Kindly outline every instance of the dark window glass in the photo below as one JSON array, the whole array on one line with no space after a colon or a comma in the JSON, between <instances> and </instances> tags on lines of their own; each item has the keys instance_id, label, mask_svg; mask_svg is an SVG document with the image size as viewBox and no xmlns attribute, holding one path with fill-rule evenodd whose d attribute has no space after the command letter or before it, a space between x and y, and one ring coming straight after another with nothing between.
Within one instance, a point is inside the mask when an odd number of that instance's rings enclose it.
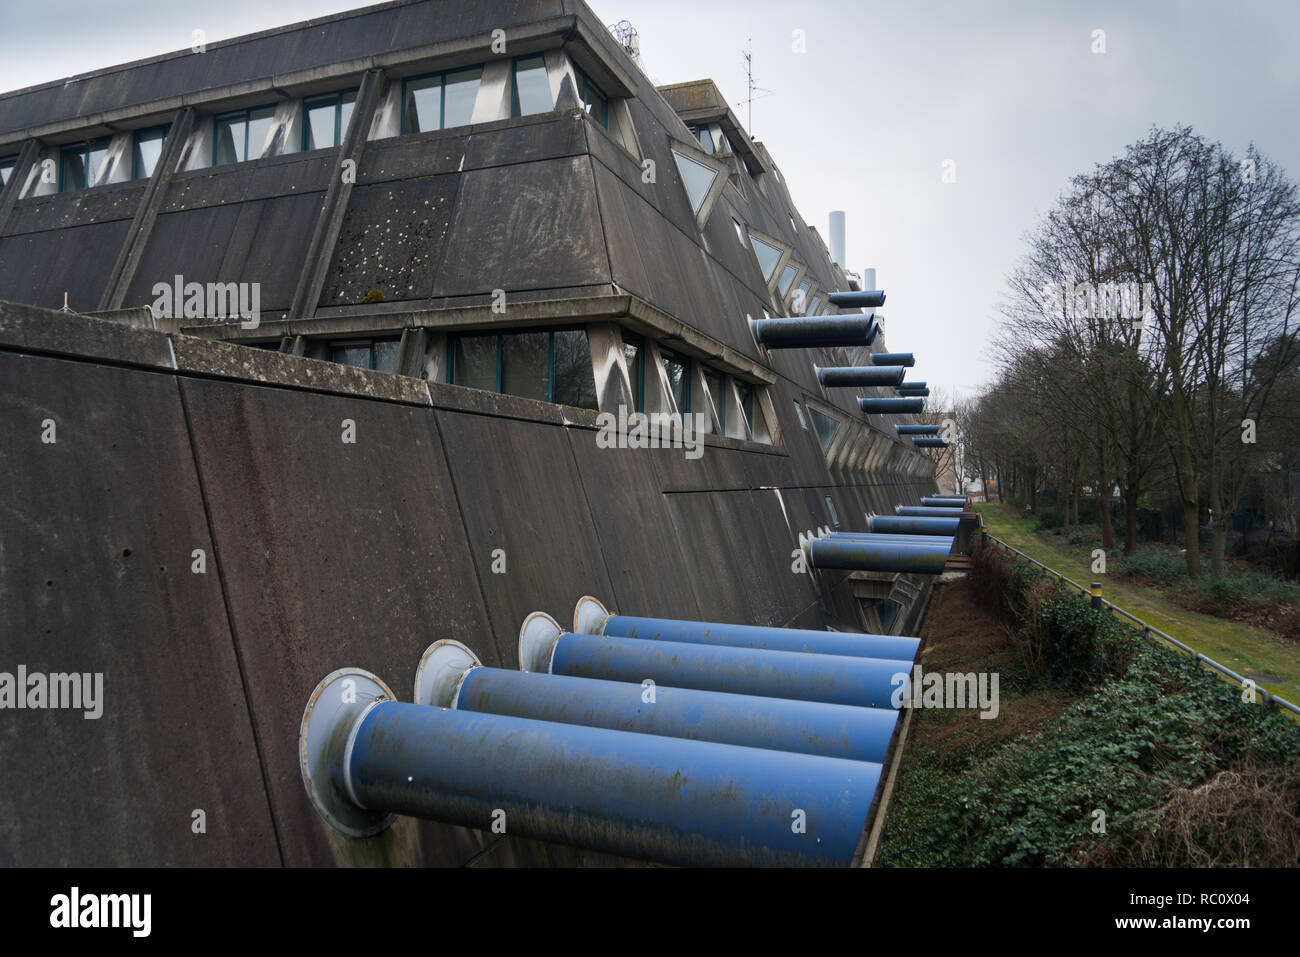
<instances>
[{"instance_id":1,"label":"dark window glass","mask_svg":"<svg viewBox=\"0 0 1300 957\"><path fill-rule=\"evenodd\" d=\"M456 336L453 354L453 374L452 381L456 384L489 391L497 391L499 379L499 336L493 335Z\"/></svg>"},{"instance_id":2,"label":"dark window glass","mask_svg":"<svg viewBox=\"0 0 1300 957\"><path fill-rule=\"evenodd\" d=\"M628 368L634 411L640 412L644 410L644 354L640 340L624 334L624 348L625 360Z\"/></svg>"},{"instance_id":3,"label":"dark window glass","mask_svg":"<svg viewBox=\"0 0 1300 957\"><path fill-rule=\"evenodd\" d=\"M378 371L389 372L396 372L397 363L400 346L400 339L388 339L386 340L377 340L373 347L374 356L373 361L373 368Z\"/></svg>"},{"instance_id":4,"label":"dark window glass","mask_svg":"<svg viewBox=\"0 0 1300 957\"><path fill-rule=\"evenodd\" d=\"M594 410L598 409L590 347L585 329L558 331L554 333L553 350L552 401L559 404Z\"/></svg>"},{"instance_id":5,"label":"dark window glass","mask_svg":"<svg viewBox=\"0 0 1300 957\"><path fill-rule=\"evenodd\" d=\"M760 266L764 280L769 282L782 256L782 251L761 240L751 236L752 247Z\"/></svg>"},{"instance_id":6,"label":"dark window glass","mask_svg":"<svg viewBox=\"0 0 1300 957\"><path fill-rule=\"evenodd\" d=\"M719 428L721 433L725 434L726 426L725 380L721 374L713 371L705 369L703 375L719 419Z\"/></svg>"},{"instance_id":7,"label":"dark window glass","mask_svg":"<svg viewBox=\"0 0 1300 957\"><path fill-rule=\"evenodd\" d=\"M503 336L501 392L549 402L549 332L508 334Z\"/></svg>"},{"instance_id":8,"label":"dark window glass","mask_svg":"<svg viewBox=\"0 0 1300 957\"><path fill-rule=\"evenodd\" d=\"M65 191L74 191L86 188L87 184L86 166L87 162L86 152L82 149L64 150L62 154L61 189Z\"/></svg>"},{"instance_id":9,"label":"dark window glass","mask_svg":"<svg viewBox=\"0 0 1300 957\"><path fill-rule=\"evenodd\" d=\"M330 361L359 368L372 369L372 351L370 342L361 342L359 343L336 343L330 345Z\"/></svg>"},{"instance_id":10,"label":"dark window glass","mask_svg":"<svg viewBox=\"0 0 1300 957\"><path fill-rule=\"evenodd\" d=\"M579 68L576 72L578 79L578 94L585 110L595 118L604 128L608 129L608 105L606 96Z\"/></svg>"},{"instance_id":11,"label":"dark window glass","mask_svg":"<svg viewBox=\"0 0 1300 957\"><path fill-rule=\"evenodd\" d=\"M712 154L716 152L715 145L709 127L705 126L701 126L696 132L696 136L697 140L706 152Z\"/></svg>"},{"instance_id":12,"label":"dark window glass","mask_svg":"<svg viewBox=\"0 0 1300 957\"><path fill-rule=\"evenodd\" d=\"M139 131L134 135L132 178L136 179L152 177L164 146L167 130L164 126L152 129Z\"/></svg>"},{"instance_id":13,"label":"dark window glass","mask_svg":"<svg viewBox=\"0 0 1300 957\"><path fill-rule=\"evenodd\" d=\"M0 158L0 189L7 184L16 166L17 157L8 157Z\"/></svg>"},{"instance_id":14,"label":"dark window glass","mask_svg":"<svg viewBox=\"0 0 1300 957\"><path fill-rule=\"evenodd\" d=\"M824 452L828 450L840 425L839 421L809 405L808 411Z\"/></svg>"},{"instance_id":15,"label":"dark window glass","mask_svg":"<svg viewBox=\"0 0 1300 957\"><path fill-rule=\"evenodd\" d=\"M544 55L538 54L517 59L514 63L512 93L512 116L521 116L553 110L553 105Z\"/></svg>"},{"instance_id":16,"label":"dark window glass","mask_svg":"<svg viewBox=\"0 0 1300 957\"><path fill-rule=\"evenodd\" d=\"M690 397L689 360L685 359L665 350L661 350L665 370L678 412L685 414L690 411Z\"/></svg>"}]
</instances>

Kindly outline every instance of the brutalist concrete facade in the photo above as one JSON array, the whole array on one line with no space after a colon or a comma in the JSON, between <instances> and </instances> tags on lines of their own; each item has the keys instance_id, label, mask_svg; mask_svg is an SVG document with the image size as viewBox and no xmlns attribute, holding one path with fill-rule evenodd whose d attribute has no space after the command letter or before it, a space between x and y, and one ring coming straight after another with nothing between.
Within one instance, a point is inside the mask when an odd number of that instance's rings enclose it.
<instances>
[{"instance_id":1,"label":"brutalist concrete facade","mask_svg":"<svg viewBox=\"0 0 1300 957\"><path fill-rule=\"evenodd\" d=\"M879 610L863 594L896 601L889 628L908 631L925 605L925 582L790 570L798 533L838 522L845 531L934 489L932 462L893 438L894 419L860 415L853 391L820 388L812 366L866 360L837 350L766 351L755 344L745 318L789 314L792 302L775 285L789 263L812 298L850 285L795 209L775 164L707 81L656 90L583 3L452 4L393 2L0 96L0 155L17 157L0 205L0 387L10 425L0 442L0 467L10 479L0 560L0 618L6 662L49 672L103 672L106 710L98 721L67 712L7 712L0 726L0 755L12 773L0 793L0 862L33 864L516 864L610 862L574 849L407 819L379 837L356 842L333 833L313 812L299 779L296 731L306 697L322 675L345 664L373 669L405 697L419 653L437 637L463 640L489 665L515 668L518 625L538 608L565 619L579 594L596 594L621 613L879 631ZM676 449L601 449L597 412L447 384L446 353L456 332L585 327L600 411L635 404L622 338L632 335L726 377L725 412L706 399L714 429L697 460ZM164 124L170 132L152 177L53 193L41 175L65 145ZM431 132L401 134L402 79L484 63L472 124ZM177 274L189 282L259 283L261 314L255 328L215 315L151 322L141 309ZM213 116L273 102L278 155L219 166L209 162ZM336 148L294 150L304 99L355 89L352 117ZM511 118L501 68L542 53L556 109ZM380 336L400 341L396 375L322 361L331 343ZM720 174L699 212L684 188L673 151ZM581 77L608 96L609 123L601 123L578 102ZM655 361L646 408L672 412L675 403ZM755 236L782 253L769 282L750 247ZM824 443L808 421L814 408L840 425ZM703 149L688 124L713 130L714 151ZM748 420L737 414L743 389L756 395Z\"/></svg>"}]
</instances>

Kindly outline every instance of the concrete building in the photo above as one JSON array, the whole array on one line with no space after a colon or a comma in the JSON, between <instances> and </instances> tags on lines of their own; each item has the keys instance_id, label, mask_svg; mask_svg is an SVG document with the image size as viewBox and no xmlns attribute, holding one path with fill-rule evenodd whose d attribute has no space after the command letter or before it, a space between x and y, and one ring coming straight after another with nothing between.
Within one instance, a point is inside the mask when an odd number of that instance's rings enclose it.
<instances>
[{"instance_id":1,"label":"concrete building","mask_svg":"<svg viewBox=\"0 0 1300 957\"><path fill-rule=\"evenodd\" d=\"M103 717L14 711L0 725L0 759L11 772L0 794L0 862L27 864L563 864L606 859L572 848L406 818L378 837L350 842L316 818L299 778L296 730L312 685L340 664L361 665L402 684L430 640L458 638L490 665L515 668L518 626L536 608L561 616L587 592L628 614L900 634L915 626L929 592L923 576L791 572L798 533L817 528L864 529L864 515L915 502L935 487L932 460L893 434L900 417L862 415L855 390L822 388L813 366L865 364L867 349L768 350L754 342L746 317L836 314L826 295L851 286L819 235L798 213L773 157L746 133L711 80L655 88L581 0L453 4L399 0L0 95L0 396L8 410L0 466L9 481L0 565L0 619L7 657L33 671L103 674ZM678 448L602 448L600 413L700 414L706 434L698 458Z\"/></svg>"}]
</instances>

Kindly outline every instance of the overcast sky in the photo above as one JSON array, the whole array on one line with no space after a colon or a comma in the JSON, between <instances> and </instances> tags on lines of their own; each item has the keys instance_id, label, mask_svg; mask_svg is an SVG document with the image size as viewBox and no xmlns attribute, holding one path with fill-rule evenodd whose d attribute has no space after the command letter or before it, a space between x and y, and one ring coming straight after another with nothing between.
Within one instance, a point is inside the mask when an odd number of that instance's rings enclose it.
<instances>
[{"instance_id":1,"label":"overcast sky","mask_svg":"<svg viewBox=\"0 0 1300 957\"><path fill-rule=\"evenodd\" d=\"M596 0L592 6L606 23L627 18L640 32L644 69L657 85L712 77L743 123L748 121L743 51L752 37L755 83L771 92L754 102L751 134L765 143L787 179L800 212L826 237L829 210L846 210L848 268L874 267L888 295L886 333L890 349L918 353L914 377L969 395L993 374L986 352L1004 279L1022 251L1022 236L1052 204L1072 174L1109 159L1154 125L1187 124L1238 153L1251 142L1300 180L1300 5L1293 0L1213 2L953 2L834 0ZM365 5L351 0L113 0L5 0L4 30L0 37L0 90L13 89L189 46L192 29L203 28L209 42ZM942 182L945 159L954 161L956 183ZM1095 30L1105 30L1105 53L1093 53ZM795 52L795 30L803 31L806 53Z\"/></svg>"}]
</instances>

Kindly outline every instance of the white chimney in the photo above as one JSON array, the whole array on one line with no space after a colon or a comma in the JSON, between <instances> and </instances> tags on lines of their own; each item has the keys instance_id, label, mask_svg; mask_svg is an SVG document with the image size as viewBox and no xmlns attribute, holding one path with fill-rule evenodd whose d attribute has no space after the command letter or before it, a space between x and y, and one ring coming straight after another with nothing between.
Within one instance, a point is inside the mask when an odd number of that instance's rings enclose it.
<instances>
[{"instance_id":1,"label":"white chimney","mask_svg":"<svg viewBox=\"0 0 1300 957\"><path fill-rule=\"evenodd\" d=\"M845 250L845 211L831 211L829 219L830 250L833 261L843 269L846 261Z\"/></svg>"}]
</instances>

